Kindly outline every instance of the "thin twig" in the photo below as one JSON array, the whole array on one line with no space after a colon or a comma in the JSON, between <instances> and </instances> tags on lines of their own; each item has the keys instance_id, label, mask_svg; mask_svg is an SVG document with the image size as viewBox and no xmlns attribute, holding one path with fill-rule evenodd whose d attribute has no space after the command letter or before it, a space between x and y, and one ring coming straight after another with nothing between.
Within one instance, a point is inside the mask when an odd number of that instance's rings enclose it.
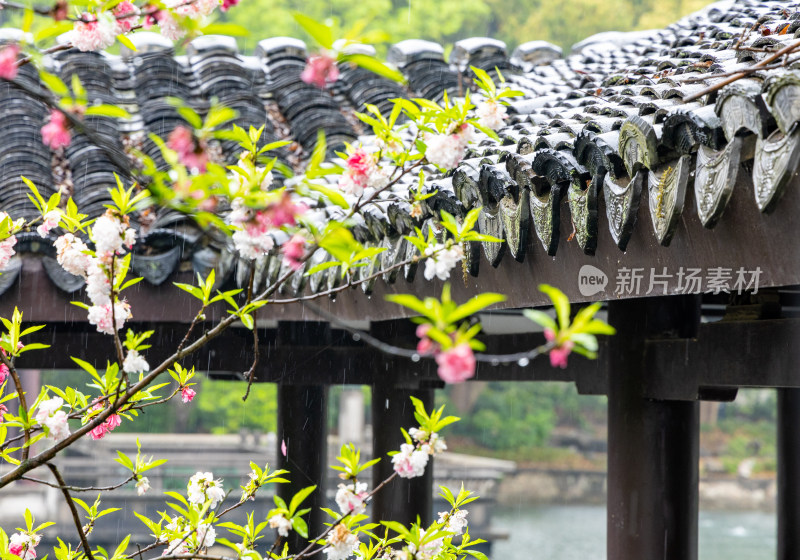
<instances>
[{"instance_id":1,"label":"thin twig","mask_svg":"<svg viewBox=\"0 0 800 560\"><path fill-rule=\"evenodd\" d=\"M55 465L47 462L47 466L50 470L58 483L71 512L73 520L86 556L90 560L94 560L88 540L82 526L79 514L65 482L59 471Z\"/></svg>"},{"instance_id":2,"label":"thin twig","mask_svg":"<svg viewBox=\"0 0 800 560\"><path fill-rule=\"evenodd\" d=\"M136 478L132 475L120 483L112 486L98 487L93 486L83 487L67 485L64 485L60 483L56 484L48 481L31 477L25 476L20 477L21 480L25 480L48 486L56 489L65 490L76 492L101 491L110 491L115 490L123 486ZM48 463L48 467L50 467L52 463Z\"/></svg>"},{"instance_id":3,"label":"thin twig","mask_svg":"<svg viewBox=\"0 0 800 560\"><path fill-rule=\"evenodd\" d=\"M24 416L29 418L27 404L24 391L17 371L15 367L13 359L7 357L2 350L0 352L0 361L5 365L13 379L18 396L20 409L24 411ZM22 464L26 462L29 456L30 446L30 428L24 426L23 432L25 443L22 450Z\"/></svg>"},{"instance_id":4,"label":"thin twig","mask_svg":"<svg viewBox=\"0 0 800 560\"><path fill-rule=\"evenodd\" d=\"M748 75L754 71L760 70L782 56L790 53L796 50L800 45L800 41L796 41L767 57L758 63L744 71L737 72L726 79L721 81L698 92L689 95L683 98L684 103L696 100L708 94L715 92L724 87Z\"/></svg>"}]
</instances>

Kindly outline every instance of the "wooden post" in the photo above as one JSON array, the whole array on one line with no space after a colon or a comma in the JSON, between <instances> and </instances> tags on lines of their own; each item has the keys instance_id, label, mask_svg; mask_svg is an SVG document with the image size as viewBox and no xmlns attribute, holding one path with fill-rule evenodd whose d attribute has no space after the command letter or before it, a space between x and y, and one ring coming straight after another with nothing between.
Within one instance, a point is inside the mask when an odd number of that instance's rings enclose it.
<instances>
[{"instance_id":1,"label":"wooden post","mask_svg":"<svg viewBox=\"0 0 800 560\"><path fill-rule=\"evenodd\" d=\"M696 560L698 555L697 543L699 431L697 402L663 401L642 398L642 381L645 376L659 375L659 371L643 371L644 344L647 336L686 337L697 324L699 317L698 299L674 295L669 298L657 298L609 302L609 321L618 329L609 349L608 446L607 553L609 560L675 559Z\"/></svg>"},{"instance_id":2,"label":"wooden post","mask_svg":"<svg viewBox=\"0 0 800 560\"><path fill-rule=\"evenodd\" d=\"M434 389L414 389L400 388L391 383L381 383L372 386L373 456L382 458L380 462L373 467L373 487L389 477L393 472L391 458L386 455L388 451L399 450L404 440L400 427L407 429L418 426L413 414L414 410L410 397L414 396L422 401L428 410L433 406L434 396ZM397 478L374 497L372 504L372 517L374 521L391 520L407 525L419 519L424 527L432 522L432 508L433 458L431 458L423 476L411 479Z\"/></svg>"},{"instance_id":3,"label":"wooden post","mask_svg":"<svg viewBox=\"0 0 800 560\"><path fill-rule=\"evenodd\" d=\"M294 385L278 384L278 427L277 446L278 468L290 470L290 484L277 484L277 492L288 504L295 493L301 489L315 484L317 488L303 503L302 508L311 507L312 511L305 517L309 530L309 538L316 538L325 528L322 522L328 519L319 508L327 506L326 495L326 484L328 460L327 445L327 387L323 385ZM290 550L294 553L298 552L309 542L292 531L289 537ZM285 443L286 454L282 453Z\"/></svg>"},{"instance_id":4,"label":"wooden post","mask_svg":"<svg viewBox=\"0 0 800 560\"><path fill-rule=\"evenodd\" d=\"M778 389L777 439L778 445L777 453L778 457L777 468L778 493L777 498L778 538L777 556L778 560L794 560L800 557L800 488L800 419L800 389Z\"/></svg>"}]
</instances>

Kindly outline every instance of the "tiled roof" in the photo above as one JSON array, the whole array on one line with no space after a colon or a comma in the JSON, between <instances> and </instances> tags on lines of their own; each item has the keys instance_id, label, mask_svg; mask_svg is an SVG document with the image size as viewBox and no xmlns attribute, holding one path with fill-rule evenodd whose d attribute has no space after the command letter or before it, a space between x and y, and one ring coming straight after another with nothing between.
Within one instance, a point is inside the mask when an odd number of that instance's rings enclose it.
<instances>
[{"instance_id":1,"label":"tiled roof","mask_svg":"<svg viewBox=\"0 0 800 560\"><path fill-rule=\"evenodd\" d=\"M523 260L532 249L557 258L570 226L563 222L560 204L568 204L576 241L586 254L595 254L599 232L607 231L621 251L626 251L640 204L649 207L650 229L636 228L638 235L651 235L666 247L681 224L682 211L692 204L706 229L722 221L738 173L752 173L752 203L764 214L773 211L800 162L800 62L789 65L754 71L746 78L688 102L683 99L725 79L728 73L750 68L800 37L800 4L742 1L717 3L662 30L601 34L579 43L567 58L556 46L536 40L517 47L510 55L502 42L482 37L457 42L447 62L440 45L418 39L392 46L387 57L409 80L406 88L363 69L342 65L340 79L324 91L300 81L307 47L297 39L278 37L261 41L251 57L239 53L233 39L209 36L192 40L185 56L174 56L173 45L158 35L140 32L132 36L138 50L117 56L66 51L51 58L52 68L65 80L77 72L93 101L119 104L134 116L125 122L94 116L86 122L104 142L100 149L78 133L61 162L42 144L39 130L47 114L46 107L9 82L0 83L0 136L0 207L14 216L35 216L19 176L28 176L47 194L64 187L90 216L102 213L113 171L127 177L134 162L125 153L133 145L160 161L158 147L142 133L165 135L184 121L166 97L180 97L202 113L215 97L238 111L237 124L266 127L262 141L294 140L277 158L298 170L316 142L318 129L325 130L330 156L367 132L353 114L371 103L388 115L394 98L458 96L471 86L470 64L492 72L498 68L512 88L524 91L524 98L510 101L508 126L498 131L500 143L481 135L459 168L444 176L429 168L426 188L438 193L426 201L425 216L414 219L402 198L416 178L400 184L361 212L353 232L362 243L389 248L380 258L385 265L401 261L414 250L401 236L426 223L440 208L462 217L471 207L482 206L479 229L506 240L501 244L473 245L467 253L467 272L478 275L483 257L496 268L505 259ZM215 266L219 282L244 282L252 264L175 212L161 210L157 215L140 216L137 225L144 243L134 259L134 270L152 284L163 283L178 266L204 272ZM83 280L66 275L55 262L52 247L25 233L19 236L19 253L40 253L47 274L64 291L80 289ZM306 278L299 272L287 291L321 291L341 281L331 269ZM284 264L277 252L256 261L258 285L277 278ZM221 158L233 164L238 156L235 143L221 142ZM29 87L39 87L34 69L22 67L19 80ZM20 259L0 280L0 294L15 281ZM415 277L415 265L386 276L383 281ZM337 217L337 209L315 208L311 212L321 220ZM311 258L312 266L326 258L321 253Z\"/></svg>"}]
</instances>

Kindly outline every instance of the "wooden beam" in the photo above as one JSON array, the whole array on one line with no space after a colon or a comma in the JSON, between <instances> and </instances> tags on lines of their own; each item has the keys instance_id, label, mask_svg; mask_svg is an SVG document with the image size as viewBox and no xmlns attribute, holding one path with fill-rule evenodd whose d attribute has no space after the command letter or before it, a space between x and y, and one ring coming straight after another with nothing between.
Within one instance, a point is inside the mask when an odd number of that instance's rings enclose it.
<instances>
[{"instance_id":1,"label":"wooden beam","mask_svg":"<svg viewBox=\"0 0 800 560\"><path fill-rule=\"evenodd\" d=\"M494 291L508 295L507 301L498 307L513 308L548 305L550 300L536 288L539 283L547 283L561 288L573 302L627 299L637 297L680 294L688 269L699 269L703 282L701 292L707 289L706 277L718 266L729 271L734 283L739 267L750 272L760 267L759 288L800 285L800 244L780 241L794 239L796 217L800 211L800 174L793 178L780 202L771 214L760 213L753 199L754 187L750 173L738 173L732 196L718 225L712 231L702 226L694 203L686 205L669 247L662 247L653 232L647 203L640 205L632 236L624 252L620 251L607 231L600 231L595 256L586 255L576 242L566 242L571 222L568 204L560 205L562 241L555 257L548 257L536 235L529 235L525 260L521 263L507 255L496 269L481 256L479 277L452 282L454 300L463 302L480 292ZM9 316L15 306L23 310L28 319L38 321L61 320L86 323L85 312L68 304L71 299L82 299L82 292L73 297L58 290L45 274L40 260L34 254L23 258L23 268L16 283L0 297L0 316ZM334 302L326 296L315 302L341 319L386 320L409 316L409 310L383 300L385 295L410 292L420 297L441 294L441 283L426 281L420 272L412 284L400 281L391 285L379 280L370 296L357 289L340 293ZM170 285L174 281L194 283L192 273L184 272L175 275L159 287L141 283L126 292L137 320L190 322L198 310L195 299ZM306 307L294 305L269 305L259 312L259 317L283 320L307 320L312 314ZM599 291L587 291L588 285L581 286L581 278L586 276L586 266L593 267L608 280ZM617 280L627 270L641 276L638 289L618 290ZM224 305L208 310L210 315L225 316ZM660 275L666 270L668 277L660 276L650 291L651 272ZM275 298L284 299L293 296L288 290ZM600 215L606 214L601 202Z\"/></svg>"}]
</instances>

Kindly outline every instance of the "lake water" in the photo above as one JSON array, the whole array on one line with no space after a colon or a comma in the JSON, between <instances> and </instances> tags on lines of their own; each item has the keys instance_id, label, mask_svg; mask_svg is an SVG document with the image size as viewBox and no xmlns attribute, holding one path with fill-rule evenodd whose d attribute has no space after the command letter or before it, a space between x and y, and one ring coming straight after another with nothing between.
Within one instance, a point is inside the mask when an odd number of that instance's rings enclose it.
<instances>
[{"instance_id":1,"label":"lake water","mask_svg":"<svg viewBox=\"0 0 800 560\"><path fill-rule=\"evenodd\" d=\"M493 560L606 560L605 518L605 508L601 506L544 506L517 508L498 508L493 515L493 525L496 529L510 533L509 539L495 541L492 554ZM719 512L701 511L699 515L699 560L765 560L776 556L776 520L774 514L759 512Z\"/></svg>"}]
</instances>

